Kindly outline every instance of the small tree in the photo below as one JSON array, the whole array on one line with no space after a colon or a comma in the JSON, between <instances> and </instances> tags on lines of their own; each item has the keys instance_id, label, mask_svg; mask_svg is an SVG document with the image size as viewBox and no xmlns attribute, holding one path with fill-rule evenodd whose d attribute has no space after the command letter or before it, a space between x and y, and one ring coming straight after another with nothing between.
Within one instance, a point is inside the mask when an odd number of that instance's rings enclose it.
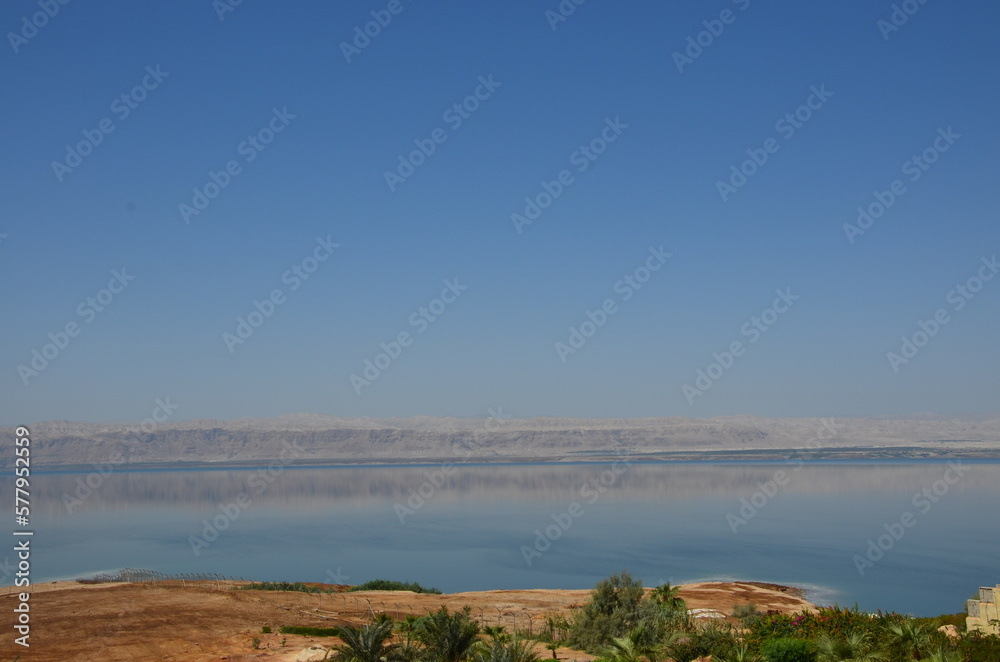
<instances>
[{"instance_id":1,"label":"small tree","mask_svg":"<svg viewBox=\"0 0 1000 662\"><path fill-rule=\"evenodd\" d=\"M336 652L334 659L340 662L383 662L393 657L397 647L393 644L387 644L386 641L392 636L393 626L391 622L379 621L359 628L351 627L342 628L339 635L343 643L335 648Z\"/></svg>"},{"instance_id":2,"label":"small tree","mask_svg":"<svg viewBox=\"0 0 1000 662\"><path fill-rule=\"evenodd\" d=\"M650 597L655 601L668 609L675 610L686 609L686 602L679 596L680 587L672 586L669 581L651 591Z\"/></svg>"},{"instance_id":3,"label":"small tree","mask_svg":"<svg viewBox=\"0 0 1000 662\"><path fill-rule=\"evenodd\" d=\"M421 625L417 632L417 639L424 644L431 659L440 662L459 662L467 658L476 642L480 630L478 624L470 619L467 613L459 612L451 614L443 605L439 610L430 614L422 620Z\"/></svg>"},{"instance_id":4,"label":"small tree","mask_svg":"<svg viewBox=\"0 0 1000 662\"><path fill-rule=\"evenodd\" d=\"M621 637L613 637L605 648L602 659L612 662L657 662L656 649L644 641L647 639L644 627L640 624L626 635Z\"/></svg>"},{"instance_id":5,"label":"small tree","mask_svg":"<svg viewBox=\"0 0 1000 662\"><path fill-rule=\"evenodd\" d=\"M921 660L927 652L932 640L932 632L930 627L909 619L901 623L890 625L888 631L890 638L890 645L905 656L905 659Z\"/></svg>"},{"instance_id":6,"label":"small tree","mask_svg":"<svg viewBox=\"0 0 1000 662\"><path fill-rule=\"evenodd\" d=\"M538 662L538 655L534 652L533 644L529 641L503 641L495 638L490 645L486 645L481 642L473 658L473 662Z\"/></svg>"},{"instance_id":7,"label":"small tree","mask_svg":"<svg viewBox=\"0 0 1000 662\"><path fill-rule=\"evenodd\" d=\"M613 638L623 636L642 620L642 604L644 595L641 581L634 579L626 570L598 582L591 594L591 599L583 608L575 614L570 629L569 640L575 646L580 647L590 652L597 652Z\"/></svg>"}]
</instances>

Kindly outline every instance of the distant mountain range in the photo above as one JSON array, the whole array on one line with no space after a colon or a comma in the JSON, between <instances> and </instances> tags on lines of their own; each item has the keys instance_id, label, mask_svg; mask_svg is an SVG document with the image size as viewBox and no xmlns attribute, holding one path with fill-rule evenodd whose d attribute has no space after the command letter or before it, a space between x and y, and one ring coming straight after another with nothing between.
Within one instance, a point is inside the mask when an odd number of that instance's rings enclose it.
<instances>
[{"instance_id":1,"label":"distant mountain range","mask_svg":"<svg viewBox=\"0 0 1000 662\"><path fill-rule=\"evenodd\" d=\"M552 418L512 419L503 418L471 419L423 417L378 419L333 417L311 414L291 414L273 418L193 421L140 426L136 424L100 424L54 421L30 425L32 462L34 467L64 467L111 463L125 465L256 465L269 462L320 463L380 463L464 461L571 461L607 459L622 454L651 459L768 458L800 453L813 457L1000 457L1000 415L915 415L903 418L772 418L753 417L606 419ZM14 428L3 428L0 433L13 446ZM12 467L14 453L4 453L0 466Z\"/></svg>"}]
</instances>

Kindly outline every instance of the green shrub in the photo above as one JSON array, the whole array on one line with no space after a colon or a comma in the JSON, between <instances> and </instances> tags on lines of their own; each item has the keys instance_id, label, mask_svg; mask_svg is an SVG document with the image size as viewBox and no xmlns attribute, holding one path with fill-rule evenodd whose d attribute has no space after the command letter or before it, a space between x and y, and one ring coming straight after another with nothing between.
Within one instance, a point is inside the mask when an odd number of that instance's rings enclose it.
<instances>
[{"instance_id":1,"label":"green shrub","mask_svg":"<svg viewBox=\"0 0 1000 662\"><path fill-rule=\"evenodd\" d=\"M765 641L761 648L761 653L768 662L815 662L817 658L816 647L812 642L802 639L782 637Z\"/></svg>"},{"instance_id":2,"label":"green shrub","mask_svg":"<svg viewBox=\"0 0 1000 662\"><path fill-rule=\"evenodd\" d=\"M945 614L932 618L920 618L914 619L919 623L923 623L935 628L947 625L953 625L957 628L959 632L966 632L966 620L967 614L963 612L954 614Z\"/></svg>"},{"instance_id":3,"label":"green shrub","mask_svg":"<svg viewBox=\"0 0 1000 662\"><path fill-rule=\"evenodd\" d=\"M756 604L750 603L733 606L732 616L740 620L744 627L749 628L756 624L764 615L758 608Z\"/></svg>"},{"instance_id":4,"label":"green shrub","mask_svg":"<svg viewBox=\"0 0 1000 662\"><path fill-rule=\"evenodd\" d=\"M691 634L668 645L667 650L671 657L681 662L687 662L701 657L712 656L713 660L727 659L737 646L737 641L731 629L727 626L721 626L713 622L703 628L695 629Z\"/></svg>"},{"instance_id":5,"label":"green shrub","mask_svg":"<svg viewBox=\"0 0 1000 662\"><path fill-rule=\"evenodd\" d=\"M262 634L268 634L272 632L271 626L263 626L261 630Z\"/></svg>"},{"instance_id":6,"label":"green shrub","mask_svg":"<svg viewBox=\"0 0 1000 662\"><path fill-rule=\"evenodd\" d=\"M440 590L436 588L426 588L415 582L404 582L392 580L380 579L375 579L356 586L350 587L349 592L370 590L393 591L410 591L416 593L437 594L441 594Z\"/></svg>"},{"instance_id":7,"label":"green shrub","mask_svg":"<svg viewBox=\"0 0 1000 662\"><path fill-rule=\"evenodd\" d=\"M319 591L316 588L310 587L303 583L299 582L294 583L284 582L254 582L256 583L247 584L240 587L243 590L285 591L293 591L310 593Z\"/></svg>"},{"instance_id":8,"label":"green shrub","mask_svg":"<svg viewBox=\"0 0 1000 662\"><path fill-rule=\"evenodd\" d=\"M985 635L978 632L971 632L958 643L958 651L965 662L995 662L1000 659L1000 637L993 635Z\"/></svg>"},{"instance_id":9,"label":"green shrub","mask_svg":"<svg viewBox=\"0 0 1000 662\"><path fill-rule=\"evenodd\" d=\"M863 632L869 635L875 645L880 647L888 641L888 626L901 623L907 620L904 616L893 613L881 613L871 614L859 611L856 607L851 609L834 606L820 608L813 612L802 612L791 615L770 612L764 615L749 627L748 643L755 648L759 648L765 639L786 638L810 639L815 640L825 636L837 640L846 638L851 632Z\"/></svg>"},{"instance_id":10,"label":"green shrub","mask_svg":"<svg viewBox=\"0 0 1000 662\"><path fill-rule=\"evenodd\" d=\"M329 628L310 627L298 626L283 626L278 630L282 634L287 634L322 637L335 637L340 636L340 629L335 627Z\"/></svg>"},{"instance_id":11,"label":"green shrub","mask_svg":"<svg viewBox=\"0 0 1000 662\"><path fill-rule=\"evenodd\" d=\"M578 647L592 653L597 653L608 644L611 638L622 636L641 621L639 610L644 594L641 581L633 578L626 570L598 582L591 594L590 601L579 611L575 613L570 627L569 640L574 647Z\"/></svg>"}]
</instances>

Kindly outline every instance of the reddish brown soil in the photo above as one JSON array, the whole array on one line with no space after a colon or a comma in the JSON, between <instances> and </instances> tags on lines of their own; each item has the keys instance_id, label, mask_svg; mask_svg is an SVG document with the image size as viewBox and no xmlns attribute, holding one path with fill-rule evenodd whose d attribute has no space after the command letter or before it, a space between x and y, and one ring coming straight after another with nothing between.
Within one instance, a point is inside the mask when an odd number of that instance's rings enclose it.
<instances>
[{"instance_id":1,"label":"reddish brown soil","mask_svg":"<svg viewBox=\"0 0 1000 662\"><path fill-rule=\"evenodd\" d=\"M495 591L433 595L381 591L312 595L295 592L244 591L211 582L185 583L83 585L73 582L58 582L32 586L30 649L14 644L13 611L17 594L0 595L0 609L5 616L0 646L0 660L5 661L20 655L23 662L77 660L94 662L161 660L199 662L213 660L294 660L298 652L314 643L330 647L337 639L276 634L281 625L324 627L365 622L374 613L384 612L396 619L410 614L423 615L444 605L454 611L469 605L472 617L487 625L504 624L508 631L540 630L547 616L569 616L571 609L586 603L590 590L535 590ZM791 612L813 607L794 589L753 583L702 583L683 586L680 593L691 609L712 608L728 614L734 605L753 602L761 609ZM559 659L589 661L594 657L571 649L559 649ZM551 651L539 648L540 656L551 659ZM262 626L272 626L273 634L261 634ZM253 649L253 638L258 636L260 649Z\"/></svg>"}]
</instances>

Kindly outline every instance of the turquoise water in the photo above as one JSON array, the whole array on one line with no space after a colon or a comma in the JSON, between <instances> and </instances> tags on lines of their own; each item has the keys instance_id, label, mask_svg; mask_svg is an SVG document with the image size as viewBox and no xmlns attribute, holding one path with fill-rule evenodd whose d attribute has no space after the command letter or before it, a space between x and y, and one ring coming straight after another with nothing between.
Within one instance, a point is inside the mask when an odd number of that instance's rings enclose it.
<instances>
[{"instance_id":1,"label":"turquoise water","mask_svg":"<svg viewBox=\"0 0 1000 662\"><path fill-rule=\"evenodd\" d=\"M504 588L587 588L606 575L626 568L649 585L714 579L766 581L806 587L813 600L924 615L957 612L979 586L1000 583L1000 522L995 514L1000 495L1000 462L967 460L956 466L942 462L654 463L295 468L126 472L116 469L108 475L54 474L36 476L32 483L33 581L73 577L125 567L147 568L167 573L212 573L264 580L359 582L378 577L412 580L450 592ZM11 585L10 551L0 579Z\"/></svg>"}]
</instances>

